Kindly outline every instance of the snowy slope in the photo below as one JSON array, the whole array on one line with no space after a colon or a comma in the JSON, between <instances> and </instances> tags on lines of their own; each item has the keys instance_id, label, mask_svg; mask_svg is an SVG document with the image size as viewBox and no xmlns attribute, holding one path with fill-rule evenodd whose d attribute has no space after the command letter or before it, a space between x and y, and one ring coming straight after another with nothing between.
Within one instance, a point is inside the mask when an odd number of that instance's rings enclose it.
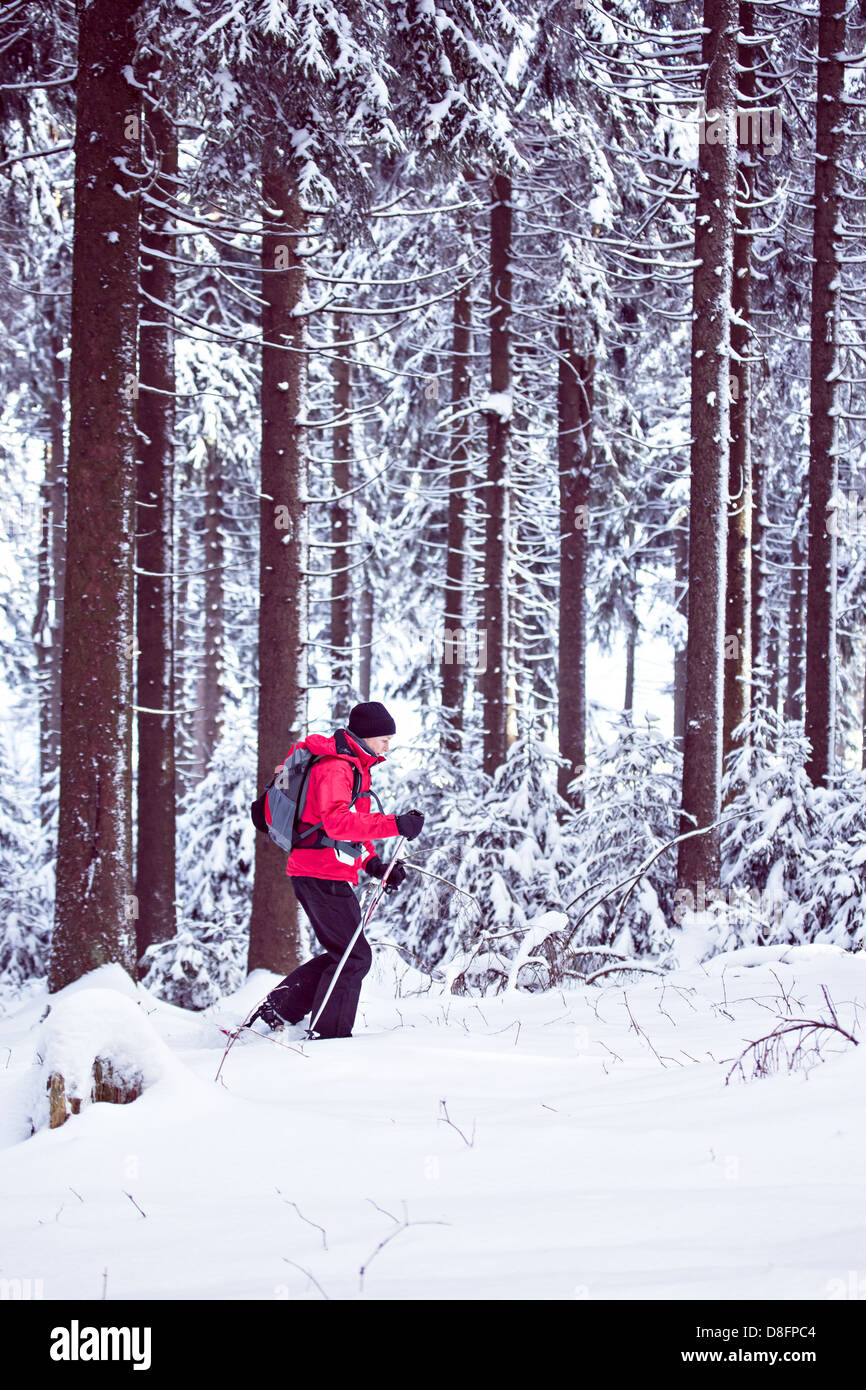
<instances>
[{"instance_id":1,"label":"snowy slope","mask_svg":"<svg viewBox=\"0 0 866 1390\"><path fill-rule=\"evenodd\" d=\"M186 1014L138 990L111 966L72 986L109 1028L122 1026L123 1009L105 1006L106 991L140 1002L143 1032L136 1044L159 1062L141 1099L128 1106L90 1105L60 1129L28 1135L44 994L40 986L7 1003L0 1025L0 1187L15 1200L4 1203L0 1241L2 1278L42 1279L45 1298L244 1299L315 1298L436 1299L835 1298L862 1269L866 1227L866 1050L837 1037L810 1070L724 1084L733 1057L788 1012L826 1017L825 985L844 1025L860 1036L866 1001L866 960L825 946L744 950L687 970L559 993L476 999L448 996L413 972L394 971L394 954L380 954L366 983L354 1038L281 1046L255 1038L232 1049L219 1086L212 1082L224 1044L217 1023L238 1020L274 981L257 971L238 994L205 1015ZM61 1057L65 1041L58 1023L52 1043Z\"/></svg>"}]
</instances>

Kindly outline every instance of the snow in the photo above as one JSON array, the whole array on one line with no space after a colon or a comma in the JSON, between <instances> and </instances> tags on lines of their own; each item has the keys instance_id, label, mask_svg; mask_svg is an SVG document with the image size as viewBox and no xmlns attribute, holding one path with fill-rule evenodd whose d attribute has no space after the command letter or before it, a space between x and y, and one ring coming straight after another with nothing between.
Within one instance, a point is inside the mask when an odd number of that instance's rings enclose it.
<instances>
[{"instance_id":1,"label":"snow","mask_svg":"<svg viewBox=\"0 0 866 1390\"><path fill-rule=\"evenodd\" d=\"M214 88L217 93L224 113L228 111L239 101L240 89L227 67L221 65L215 71L212 78ZM226 15L222 20L216 22L212 27L211 32L231 16ZM204 34L199 41L203 44L208 35Z\"/></svg>"},{"instance_id":2,"label":"snow","mask_svg":"<svg viewBox=\"0 0 866 1390\"><path fill-rule=\"evenodd\" d=\"M673 948L673 957L680 968L687 968L699 965L710 958L714 952L718 950L720 940L724 935L724 924L720 911L711 908L702 911L694 910L684 910Z\"/></svg>"},{"instance_id":3,"label":"snow","mask_svg":"<svg viewBox=\"0 0 866 1390\"><path fill-rule=\"evenodd\" d=\"M146 90L146 86L136 80L133 66L128 64L121 67L121 72L128 85L142 91Z\"/></svg>"},{"instance_id":4,"label":"snow","mask_svg":"<svg viewBox=\"0 0 866 1390\"><path fill-rule=\"evenodd\" d=\"M612 226L612 209L609 195L605 189L601 189L587 202L587 214L591 223L606 228Z\"/></svg>"},{"instance_id":5,"label":"snow","mask_svg":"<svg viewBox=\"0 0 866 1390\"><path fill-rule=\"evenodd\" d=\"M811 1068L755 1079L725 1078L742 1049L784 1017L786 994L797 1014L826 1016L823 984L849 1030L866 1000L866 958L829 947L754 947L667 974L540 994L513 992L490 998L452 996L383 952L365 982L354 1038L319 1042L247 1040L228 1055L221 1085L212 1083L224 1042L217 1025L240 1019L277 979L261 971L204 1015L160 1003L112 966L95 972L53 999L48 1035L59 1056L80 1066L95 1044L112 1040L149 1068L150 1085L127 1106L89 1105L59 1129L28 1136L27 1104L45 989L32 984L0 1018L0 1047L10 1049L1 1075L0 1184L16 1201L4 1204L1 1235L5 1276L40 1275L46 1299L93 1298L120 1298L628 1299L825 1298L862 1261L865 1113L854 1103L866 1083L866 1050L836 1037Z\"/></svg>"},{"instance_id":6,"label":"snow","mask_svg":"<svg viewBox=\"0 0 866 1390\"><path fill-rule=\"evenodd\" d=\"M502 392L488 392L479 403L479 409L484 412L497 413L503 421L511 419L513 410L513 398L510 391Z\"/></svg>"},{"instance_id":7,"label":"snow","mask_svg":"<svg viewBox=\"0 0 866 1390\"><path fill-rule=\"evenodd\" d=\"M520 982L521 967L528 961L537 947L553 932L562 931L567 928L568 919L565 913L554 911L546 911L530 922L510 966L506 988L510 991L516 990Z\"/></svg>"}]
</instances>

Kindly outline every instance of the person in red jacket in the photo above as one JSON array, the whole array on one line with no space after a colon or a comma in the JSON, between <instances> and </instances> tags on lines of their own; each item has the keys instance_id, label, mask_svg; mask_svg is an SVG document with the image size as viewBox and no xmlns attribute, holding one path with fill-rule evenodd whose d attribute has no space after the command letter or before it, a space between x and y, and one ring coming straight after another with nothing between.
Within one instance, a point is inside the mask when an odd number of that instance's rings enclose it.
<instances>
[{"instance_id":1,"label":"person in red jacket","mask_svg":"<svg viewBox=\"0 0 866 1390\"><path fill-rule=\"evenodd\" d=\"M308 1013L315 1017L345 950L360 920L360 905L352 887L358 883L359 866L374 877L383 878L386 867L374 850L373 839L404 835L411 840L421 833L424 817L416 810L394 816L370 811L371 768L384 759L396 727L390 713L377 701L354 706L346 729L338 729L333 736L309 735L301 745L322 758L310 772L303 818L296 825L300 835L321 824L321 829L308 835L310 845L291 849L286 868L295 894L324 950L294 970L272 991L251 1021L261 1018L272 1029L301 1022ZM315 1029L320 1038L351 1037L363 979L372 964L371 948L361 932L344 965ZM385 888L395 891L406 878L406 869L398 862L390 872ZM360 772L361 790L351 805L356 769Z\"/></svg>"}]
</instances>

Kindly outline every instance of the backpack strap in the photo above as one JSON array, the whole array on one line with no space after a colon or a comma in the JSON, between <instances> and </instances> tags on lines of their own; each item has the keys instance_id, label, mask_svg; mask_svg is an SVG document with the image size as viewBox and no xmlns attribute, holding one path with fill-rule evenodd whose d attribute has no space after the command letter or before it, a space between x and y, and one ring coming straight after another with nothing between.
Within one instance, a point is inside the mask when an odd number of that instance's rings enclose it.
<instances>
[{"instance_id":1,"label":"backpack strap","mask_svg":"<svg viewBox=\"0 0 866 1390\"><path fill-rule=\"evenodd\" d=\"M302 817L302 813L305 807L307 796L309 781L313 766L322 760L323 755L314 755L310 760L305 770L298 796L296 817L299 822Z\"/></svg>"},{"instance_id":2,"label":"backpack strap","mask_svg":"<svg viewBox=\"0 0 866 1390\"><path fill-rule=\"evenodd\" d=\"M303 810L305 806L310 775L313 765L332 755L314 755L307 767L299 794L297 808L297 821L301 822ZM337 841L322 833L314 844L308 848L334 848L350 854L363 842ZM353 780L353 788L349 806L353 807L362 790L362 778L360 770L352 762ZM318 831L323 831L323 822L321 821L304 831L297 831L301 840ZM381 808L381 804L376 796L377 802Z\"/></svg>"}]
</instances>

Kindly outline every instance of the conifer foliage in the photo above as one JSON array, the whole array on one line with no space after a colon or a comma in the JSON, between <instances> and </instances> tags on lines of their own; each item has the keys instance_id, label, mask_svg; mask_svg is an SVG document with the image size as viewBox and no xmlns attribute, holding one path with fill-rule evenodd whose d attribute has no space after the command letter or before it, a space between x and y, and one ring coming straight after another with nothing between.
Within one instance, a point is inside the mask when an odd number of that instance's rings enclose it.
<instances>
[{"instance_id":1,"label":"conifer foliage","mask_svg":"<svg viewBox=\"0 0 866 1390\"><path fill-rule=\"evenodd\" d=\"M393 705L399 733L373 780L389 810L421 805L427 819L402 891L381 901L381 930L417 969L458 992L579 988L617 970L659 969L737 947L817 941L859 950L866 934L866 752L864 280L863 21L858 9L709 0L597 6L554 0L57 0L6 5L0 26L0 975L16 988L45 977L52 992L113 962L176 1004L202 1010L258 968L288 973L308 945L277 847L253 831L248 807L297 737L340 727L360 699Z\"/></svg>"}]
</instances>

